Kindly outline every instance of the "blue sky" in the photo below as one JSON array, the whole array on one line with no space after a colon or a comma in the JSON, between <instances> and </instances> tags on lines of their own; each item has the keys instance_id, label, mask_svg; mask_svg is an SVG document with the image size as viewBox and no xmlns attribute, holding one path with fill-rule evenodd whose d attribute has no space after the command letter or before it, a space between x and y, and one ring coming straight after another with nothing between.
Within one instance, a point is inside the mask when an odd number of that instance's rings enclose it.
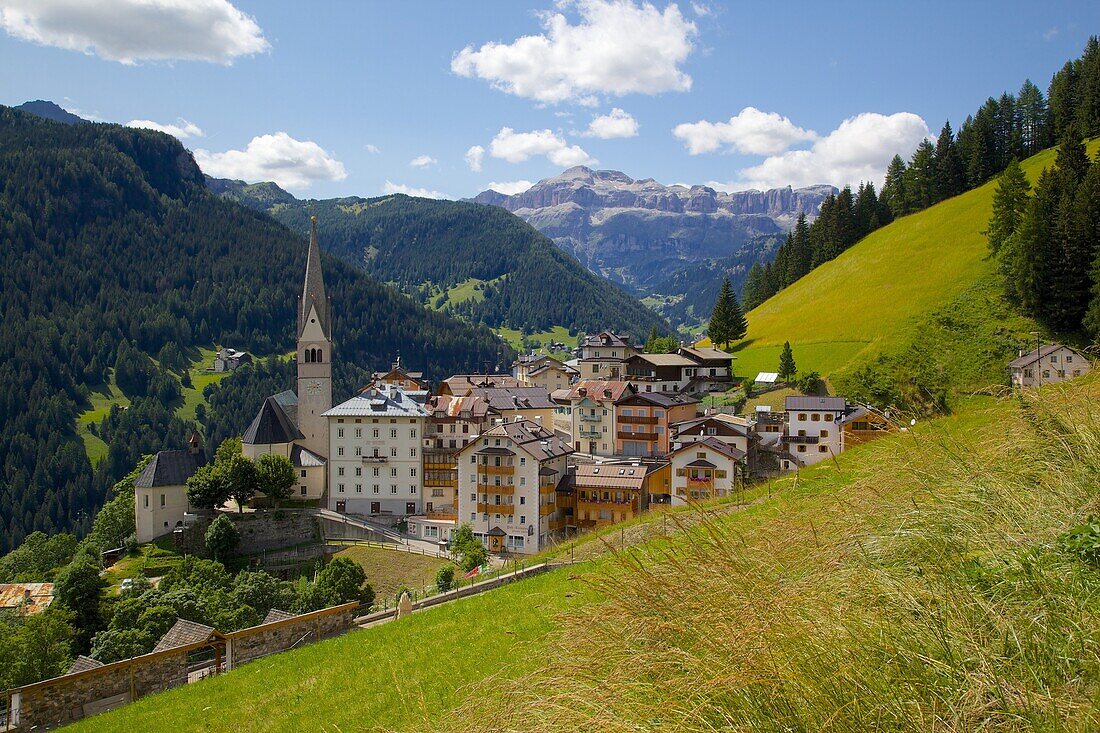
<instances>
[{"instance_id":1,"label":"blue sky","mask_svg":"<svg viewBox=\"0 0 1100 733\"><path fill-rule=\"evenodd\" d=\"M948 117L955 127L989 95L1016 88L1029 76L1044 90L1053 72L1081 51L1089 34L1100 33L1100 2L894 3L632 2L628 0L579 0L575 2L285 2L250 0L159 0L151 6L132 0L0 0L1 103L12 104L35 98L50 99L82 115L120 123L143 119L174 129L209 173L251 179L276 178L298 196L378 195L391 190L415 190L465 198L495 183L510 191L581 162L670 183L711 183L729 189L819 182L837 184L878 177L894 151L907 156L926 129L935 134Z\"/></svg>"}]
</instances>

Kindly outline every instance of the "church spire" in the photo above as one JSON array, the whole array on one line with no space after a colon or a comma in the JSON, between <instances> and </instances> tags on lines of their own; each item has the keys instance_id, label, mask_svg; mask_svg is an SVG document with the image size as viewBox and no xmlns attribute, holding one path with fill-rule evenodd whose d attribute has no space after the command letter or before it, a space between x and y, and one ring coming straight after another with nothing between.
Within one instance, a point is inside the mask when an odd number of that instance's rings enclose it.
<instances>
[{"instance_id":1,"label":"church spire","mask_svg":"<svg viewBox=\"0 0 1100 733\"><path fill-rule=\"evenodd\" d=\"M311 231L303 291L299 305L298 332L300 338L309 319L311 310L315 308L321 328L327 338L331 338L329 314L329 303L325 291L321 266L319 247L317 241L317 218L315 214L311 216Z\"/></svg>"}]
</instances>

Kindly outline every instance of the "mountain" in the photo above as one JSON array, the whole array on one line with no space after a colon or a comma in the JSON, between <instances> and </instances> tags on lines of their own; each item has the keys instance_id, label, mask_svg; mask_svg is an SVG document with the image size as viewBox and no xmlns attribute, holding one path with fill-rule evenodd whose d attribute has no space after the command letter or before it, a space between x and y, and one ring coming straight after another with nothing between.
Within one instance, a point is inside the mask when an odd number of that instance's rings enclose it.
<instances>
[{"instance_id":1,"label":"mountain","mask_svg":"<svg viewBox=\"0 0 1100 733\"><path fill-rule=\"evenodd\" d=\"M707 271L707 287L717 292L717 283L728 274L738 290L754 261L767 261L801 211L813 219L825 197L837 190L829 185L727 193L705 186L662 185L651 178L635 180L620 172L578 166L541 181L524 192L507 196L491 190L479 194L472 201L506 208L537 228L593 271L645 295L661 296L666 308L663 312L678 322L692 322L708 315L671 308L688 294L676 274L687 269Z\"/></svg>"},{"instance_id":2,"label":"mountain","mask_svg":"<svg viewBox=\"0 0 1100 733\"><path fill-rule=\"evenodd\" d=\"M238 181L207 179L210 190L264 212L295 230L305 229L311 212L318 215L318 239L324 249L421 298L425 304L495 328L504 327L529 334L549 333L557 327L575 333L610 328L644 338L652 326L667 334L672 327L626 292L588 270L527 223L500 208L476 203L414 198L399 194L369 199L355 197L301 202L272 183L248 184Z\"/></svg>"},{"instance_id":3,"label":"mountain","mask_svg":"<svg viewBox=\"0 0 1100 733\"><path fill-rule=\"evenodd\" d=\"M35 100L26 102L13 108L18 110L32 114L42 118L66 124L76 124L87 123L89 121L69 112L53 102L44 100Z\"/></svg>"},{"instance_id":4,"label":"mountain","mask_svg":"<svg viewBox=\"0 0 1100 733\"><path fill-rule=\"evenodd\" d=\"M294 232L266 216L210 193L193 158L176 139L161 133L105 124L65 125L0 106L0 299L0 457L0 554L17 545L32 531L86 530L111 485L132 468L141 453L183 446L194 425L177 416L186 366L179 366L181 353L197 355L199 346L221 343L262 355L284 354L294 348L296 306L306 263L304 228ZM325 279L333 304L337 367L337 399L349 395L364 372L389 365L395 353L433 378L510 362L515 354L490 331L430 310L336 258L325 255ZM94 413L95 436L105 444L105 455L93 468L77 430L77 415ZM110 407L105 396L118 388L127 408ZM244 406L246 415L258 409L259 402ZM236 382L236 372L218 390ZM226 402L240 402L227 392Z\"/></svg>"}]
</instances>

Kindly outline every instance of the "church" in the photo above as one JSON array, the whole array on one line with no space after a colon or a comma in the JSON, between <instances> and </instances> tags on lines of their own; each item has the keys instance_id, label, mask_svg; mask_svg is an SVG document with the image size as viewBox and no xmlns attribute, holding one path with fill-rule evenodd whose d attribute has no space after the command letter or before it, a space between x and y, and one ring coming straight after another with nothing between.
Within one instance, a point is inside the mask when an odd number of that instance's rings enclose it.
<instances>
[{"instance_id":1,"label":"church","mask_svg":"<svg viewBox=\"0 0 1100 733\"><path fill-rule=\"evenodd\" d=\"M298 303L297 334L297 392L288 390L267 398L254 419L242 435L243 454L252 459L267 453L277 453L290 459L299 475L295 499L318 500L324 498L327 487L327 461L329 448L328 419L322 415L332 407L332 338L331 303L325 292L317 235L316 216L312 216L304 289Z\"/></svg>"}]
</instances>

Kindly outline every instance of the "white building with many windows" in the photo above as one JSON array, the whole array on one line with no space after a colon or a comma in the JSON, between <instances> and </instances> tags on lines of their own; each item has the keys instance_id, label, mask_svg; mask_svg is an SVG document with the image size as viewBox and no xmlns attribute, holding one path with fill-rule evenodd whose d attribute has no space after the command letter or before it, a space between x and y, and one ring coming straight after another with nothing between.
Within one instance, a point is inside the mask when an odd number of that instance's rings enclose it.
<instances>
[{"instance_id":1,"label":"white building with many windows","mask_svg":"<svg viewBox=\"0 0 1100 733\"><path fill-rule=\"evenodd\" d=\"M423 483L422 450L425 425L428 413L423 405L399 387L380 383L323 413L328 421L329 451L329 478L328 507L335 511L362 515L400 517L418 514L423 511Z\"/></svg>"},{"instance_id":2,"label":"white building with many windows","mask_svg":"<svg viewBox=\"0 0 1100 733\"><path fill-rule=\"evenodd\" d=\"M574 451L552 431L531 421L521 419L495 425L458 452L459 523L470 523L475 536L493 553L533 554L545 547L554 535L564 529L566 519L558 507L556 495L558 486L567 476L567 458Z\"/></svg>"}]
</instances>

